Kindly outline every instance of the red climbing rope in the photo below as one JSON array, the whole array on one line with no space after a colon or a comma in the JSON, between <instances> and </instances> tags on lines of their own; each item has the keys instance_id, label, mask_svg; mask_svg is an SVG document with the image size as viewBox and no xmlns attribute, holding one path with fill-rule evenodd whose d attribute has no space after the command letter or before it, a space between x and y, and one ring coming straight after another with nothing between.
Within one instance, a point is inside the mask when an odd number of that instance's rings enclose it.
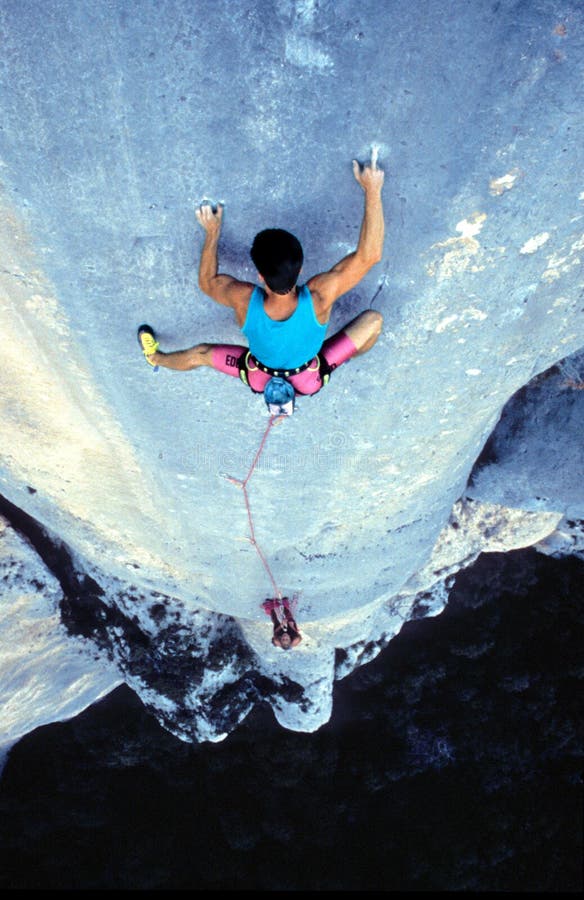
<instances>
[{"instance_id":1,"label":"red climbing rope","mask_svg":"<svg viewBox=\"0 0 584 900\"><path fill-rule=\"evenodd\" d=\"M276 415L271 417L253 461L247 475L243 481L227 475L228 480L242 488L247 511L250 530L250 541L255 548L270 579L275 592L274 596L280 599L282 598L282 594L276 583L273 575L265 557L255 538L255 532L247 488L248 483L256 467L262 453L270 430L277 420L286 417L281 415Z\"/></svg>"}]
</instances>

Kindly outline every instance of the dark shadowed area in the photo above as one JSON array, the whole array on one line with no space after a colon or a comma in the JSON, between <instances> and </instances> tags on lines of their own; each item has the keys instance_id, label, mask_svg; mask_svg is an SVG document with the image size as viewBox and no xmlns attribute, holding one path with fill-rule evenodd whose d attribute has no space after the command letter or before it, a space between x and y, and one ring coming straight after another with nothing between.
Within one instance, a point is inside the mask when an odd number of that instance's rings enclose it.
<instances>
[{"instance_id":1,"label":"dark shadowed area","mask_svg":"<svg viewBox=\"0 0 584 900\"><path fill-rule=\"evenodd\" d=\"M11 752L0 786L0 888L9 889L350 890L576 892L582 891L582 666L584 562L573 557L559 560L529 550L481 556L475 565L458 575L447 607L440 617L410 622L378 658L336 685L332 720L314 734L294 734L279 727L267 707L259 707L221 744L187 745L163 730L126 686L71 721L44 727L25 737Z\"/></svg>"}]
</instances>

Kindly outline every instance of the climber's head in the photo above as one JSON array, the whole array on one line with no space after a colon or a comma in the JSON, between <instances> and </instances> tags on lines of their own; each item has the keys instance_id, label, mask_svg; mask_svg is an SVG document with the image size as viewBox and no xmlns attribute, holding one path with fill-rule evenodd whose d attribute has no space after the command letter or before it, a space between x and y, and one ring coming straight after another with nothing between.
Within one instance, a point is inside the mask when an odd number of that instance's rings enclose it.
<instances>
[{"instance_id":1,"label":"climber's head","mask_svg":"<svg viewBox=\"0 0 584 900\"><path fill-rule=\"evenodd\" d=\"M301 244L296 237L289 232L282 229L267 229L260 232L255 236L250 253L254 265L269 289L278 294L288 294L296 284L303 264L303 252Z\"/></svg>"},{"instance_id":2,"label":"climber's head","mask_svg":"<svg viewBox=\"0 0 584 900\"><path fill-rule=\"evenodd\" d=\"M286 650L290 649L292 641L290 634L286 630L280 635L279 642L282 649Z\"/></svg>"}]
</instances>

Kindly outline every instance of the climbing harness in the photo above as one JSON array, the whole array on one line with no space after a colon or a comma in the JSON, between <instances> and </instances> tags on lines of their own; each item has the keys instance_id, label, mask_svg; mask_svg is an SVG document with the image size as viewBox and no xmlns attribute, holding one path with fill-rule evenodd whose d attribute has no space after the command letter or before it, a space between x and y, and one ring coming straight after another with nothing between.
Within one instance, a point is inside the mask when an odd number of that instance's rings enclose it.
<instances>
[{"instance_id":1,"label":"climbing harness","mask_svg":"<svg viewBox=\"0 0 584 900\"><path fill-rule=\"evenodd\" d=\"M310 368L314 368L313 364L316 357L312 358L303 364L297 367L289 369L280 368L276 369L269 367L262 363L252 355L250 351L246 351L240 358L238 362L239 366L246 368L251 371L258 369L266 374L273 376L279 376L288 377L299 374Z\"/></svg>"},{"instance_id":2,"label":"climbing harness","mask_svg":"<svg viewBox=\"0 0 584 900\"><path fill-rule=\"evenodd\" d=\"M251 354L249 350L245 350L237 360L240 380L256 394L264 393L264 389L257 391L250 383L248 376L249 372L261 371L276 378L287 379L308 370L320 372L323 387L328 383L331 373L336 366L331 366L320 352L310 360L302 365L293 369L273 369L260 362ZM302 395L303 393L296 385L294 389L296 394Z\"/></svg>"}]
</instances>

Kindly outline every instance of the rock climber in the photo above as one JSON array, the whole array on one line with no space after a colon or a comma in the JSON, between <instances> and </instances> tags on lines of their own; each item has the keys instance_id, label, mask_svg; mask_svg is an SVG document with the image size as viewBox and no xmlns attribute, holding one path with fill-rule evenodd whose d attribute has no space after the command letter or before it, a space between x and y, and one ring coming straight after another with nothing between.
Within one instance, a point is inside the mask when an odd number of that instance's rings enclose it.
<instances>
[{"instance_id":1,"label":"rock climber","mask_svg":"<svg viewBox=\"0 0 584 900\"><path fill-rule=\"evenodd\" d=\"M325 338L332 307L336 300L356 286L382 257L384 236L384 220L381 194L384 177L374 152L371 162L362 166L354 159L353 174L364 193L364 210L357 247L328 271L315 275L302 285L297 284L304 260L301 244L295 236L283 229L271 228L258 232L249 253L257 270L259 284L239 280L218 270L218 246L224 208L205 202L196 210L196 218L206 233L199 266L199 288L220 305L231 307L249 346L201 343L188 349L169 352L161 351L153 329L145 324L138 329L138 338L147 362L152 366L184 371L206 366L240 378L257 394L283 381L291 395L313 395L327 383L333 370L354 356L367 352L377 342L382 326L382 315L376 310L365 310L331 337Z\"/></svg>"},{"instance_id":2,"label":"rock climber","mask_svg":"<svg viewBox=\"0 0 584 900\"><path fill-rule=\"evenodd\" d=\"M294 617L295 600L290 601L288 597L280 598L267 598L261 605L265 613L271 617L273 625L272 643L276 646L286 650L296 646L301 642L302 638Z\"/></svg>"}]
</instances>

